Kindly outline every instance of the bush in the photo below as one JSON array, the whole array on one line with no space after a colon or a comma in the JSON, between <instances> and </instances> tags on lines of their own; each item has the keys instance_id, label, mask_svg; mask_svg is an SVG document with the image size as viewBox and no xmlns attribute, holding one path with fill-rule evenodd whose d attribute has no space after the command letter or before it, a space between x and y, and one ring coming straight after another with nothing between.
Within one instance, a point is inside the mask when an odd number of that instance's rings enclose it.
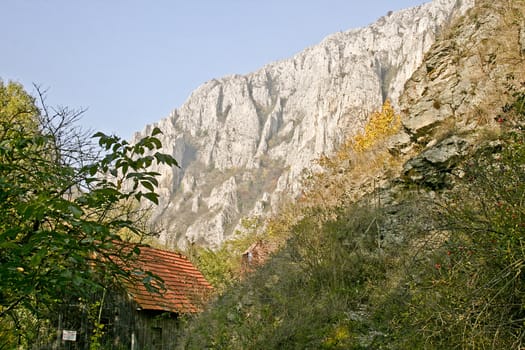
<instances>
[{"instance_id":1,"label":"bush","mask_svg":"<svg viewBox=\"0 0 525 350\"><path fill-rule=\"evenodd\" d=\"M202 315L186 330L187 337L181 347L188 349L199 349L209 347L217 349L271 349L275 348L298 349L312 348L319 349L349 349L367 330L348 315L358 312L367 299L367 291L373 281L384 279L385 275L384 261L377 249L375 225L370 225L377 217L377 210L356 206L338 211L329 208L330 216L326 213L324 208L311 208L303 212L303 217L290 227L291 235L286 245L263 266L242 282L233 285ZM335 217L329 221L325 217Z\"/></svg>"},{"instance_id":2,"label":"bush","mask_svg":"<svg viewBox=\"0 0 525 350\"><path fill-rule=\"evenodd\" d=\"M349 204L333 197L344 195L349 183L339 181L340 191L331 191L324 186L319 191L318 201L303 197L303 203L286 212L286 218L274 220L267 228L284 232L288 238L284 247L263 266L246 279L229 287L224 294L187 328L180 347L187 349L437 349L522 348L525 340L525 283L523 271L525 264L525 137L519 128L524 110L521 103L506 106L501 139L488 143L463 164L463 177L457 179L455 187L439 193L410 190L397 183L391 183L390 198L380 203L378 193L363 197L357 203ZM323 198L334 199L329 205Z\"/></svg>"},{"instance_id":3,"label":"bush","mask_svg":"<svg viewBox=\"0 0 525 350\"><path fill-rule=\"evenodd\" d=\"M434 204L434 215L439 221L439 230L427 236L441 242L437 248L429 247L411 268L406 283L408 287L401 313L405 314L405 325L394 331L403 346L412 347L437 348L452 347L477 349L482 348L521 348L525 340L525 279L523 272L525 265L525 135L519 130L507 130L500 139L481 148L476 155L464 165L465 176L452 191L447 193Z\"/></svg>"},{"instance_id":4,"label":"bush","mask_svg":"<svg viewBox=\"0 0 525 350\"><path fill-rule=\"evenodd\" d=\"M355 152L362 152L367 150L381 141L386 139L389 136L396 134L399 130L401 126L401 116L396 114L389 100L386 100L382 107L381 111L377 111L372 114L363 132L355 137L351 145Z\"/></svg>"}]
</instances>

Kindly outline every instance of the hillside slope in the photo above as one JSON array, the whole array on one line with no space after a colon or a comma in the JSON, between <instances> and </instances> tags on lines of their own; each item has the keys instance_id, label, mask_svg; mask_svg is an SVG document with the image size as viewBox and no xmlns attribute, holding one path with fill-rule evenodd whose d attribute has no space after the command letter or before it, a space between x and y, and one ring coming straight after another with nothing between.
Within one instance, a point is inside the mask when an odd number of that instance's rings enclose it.
<instances>
[{"instance_id":1,"label":"hillside slope","mask_svg":"<svg viewBox=\"0 0 525 350\"><path fill-rule=\"evenodd\" d=\"M179 348L188 349L482 349L522 349L525 343L525 283L523 271L525 264L525 171L525 1L478 1L474 8L456 22L426 54L423 63L409 80L400 100L403 127L400 133L359 154L345 156L340 152L325 164L331 164L322 175L312 180L313 187L302 201L277 215L270 224L265 239L271 242L275 228L286 235L286 242L267 262L248 278L233 284L200 317L186 325ZM387 173L381 172L385 167L365 167L376 159L389 160ZM357 182L348 178L371 179Z\"/></svg>"}]
</instances>

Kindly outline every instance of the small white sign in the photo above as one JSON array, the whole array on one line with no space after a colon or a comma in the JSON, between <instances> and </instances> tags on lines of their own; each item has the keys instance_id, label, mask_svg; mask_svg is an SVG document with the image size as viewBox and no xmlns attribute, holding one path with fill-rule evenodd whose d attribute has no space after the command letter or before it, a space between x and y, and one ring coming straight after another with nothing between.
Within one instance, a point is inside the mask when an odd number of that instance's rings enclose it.
<instances>
[{"instance_id":1,"label":"small white sign","mask_svg":"<svg viewBox=\"0 0 525 350\"><path fill-rule=\"evenodd\" d=\"M63 330L62 340L67 341L76 341L77 333L77 331L65 330Z\"/></svg>"}]
</instances>

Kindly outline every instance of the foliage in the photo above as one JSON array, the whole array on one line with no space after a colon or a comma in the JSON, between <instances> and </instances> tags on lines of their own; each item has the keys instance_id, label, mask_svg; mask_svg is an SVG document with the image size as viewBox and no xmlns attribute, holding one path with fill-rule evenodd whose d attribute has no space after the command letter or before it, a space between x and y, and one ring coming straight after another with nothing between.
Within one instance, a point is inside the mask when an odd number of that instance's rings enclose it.
<instances>
[{"instance_id":1,"label":"foliage","mask_svg":"<svg viewBox=\"0 0 525 350\"><path fill-rule=\"evenodd\" d=\"M35 103L35 98L26 93L20 84L13 82L8 82L6 85L0 78L0 120L3 124L7 123L14 124L8 129L2 129L2 134L16 131L28 134L37 132L39 111Z\"/></svg>"},{"instance_id":2,"label":"foliage","mask_svg":"<svg viewBox=\"0 0 525 350\"><path fill-rule=\"evenodd\" d=\"M100 316L102 312L103 304L103 298L102 301L97 301L89 305L88 316L89 321L93 324L93 332L90 338L90 350L95 350L100 349L102 345L101 341L104 334L104 328L105 324L101 323ZM106 290L104 290L103 295L105 295Z\"/></svg>"},{"instance_id":3,"label":"foliage","mask_svg":"<svg viewBox=\"0 0 525 350\"><path fill-rule=\"evenodd\" d=\"M136 249L123 250L121 245L114 245L119 239L118 230L126 229L138 236L147 234L136 226L130 213L115 214L122 202L145 200L157 203L158 197L155 191L158 184L156 178L159 174L148 171L148 166L155 162L172 166L178 165L172 157L156 151L162 146L156 137L161 131L155 128L151 135L131 145L117 137L96 133L94 137L104 153L99 159L92 152L94 145L71 128L78 114L62 109L51 113L45 105L38 109L35 100L22 90L19 84L0 85L1 106L0 117L0 282L0 322L2 326L0 341L11 344L15 337L18 344L29 343L36 333L22 334L22 323L51 316L53 308L67 295L86 296L105 285L107 275L131 278L131 272L123 265L141 251ZM80 140L84 147L71 149L69 140Z\"/></svg>"},{"instance_id":4,"label":"foliage","mask_svg":"<svg viewBox=\"0 0 525 350\"><path fill-rule=\"evenodd\" d=\"M465 166L465 180L458 185L455 190L438 203L436 213L448 237L441 247L430 254L431 263L421 268L425 273L424 277L412 292L409 308L412 329L420 329L413 337L424 340L426 346L440 347L457 344L464 348L522 348L525 341L524 312L525 296L525 281L522 273L525 263L525 212L523 204L525 196L525 137L520 129L513 129L502 135L499 141L483 147ZM516 108L517 116L507 115L506 120L510 123L523 118L523 109Z\"/></svg>"},{"instance_id":5,"label":"foliage","mask_svg":"<svg viewBox=\"0 0 525 350\"><path fill-rule=\"evenodd\" d=\"M260 220L256 218L251 219L246 219L242 221L244 232L237 231L235 236L222 244L220 248L216 250L192 245L187 249L186 254L214 288L215 292L220 294L239 281L242 275L241 266L241 258L244 251L253 243L258 239L257 231L259 230Z\"/></svg>"},{"instance_id":6,"label":"foliage","mask_svg":"<svg viewBox=\"0 0 525 350\"><path fill-rule=\"evenodd\" d=\"M524 251L525 215L522 202L525 197L524 173L525 153L523 127L523 110L510 104L503 108L501 127L503 132L497 140L488 142L480 147L475 155L463 164L464 177L456 179L455 187L425 204L425 211L428 218L433 218L437 221L408 241L406 246L401 248L397 267L403 271L403 275L393 279L382 292L380 284L374 294L373 325L388 335L377 347L387 345L391 348L423 348L430 349L453 348L487 348L496 349L505 348L518 349L523 347L525 333L523 308L525 288L522 271L525 259Z\"/></svg>"},{"instance_id":7,"label":"foliage","mask_svg":"<svg viewBox=\"0 0 525 350\"><path fill-rule=\"evenodd\" d=\"M389 194L392 198L387 202L381 202L377 191L353 204L337 200L338 205L327 205L327 201L310 202L306 205L298 204L284 216L267 226L267 234L276 229L286 234L287 242L267 263L246 279L230 286L206 312L188 325L179 348L188 349L212 348L217 349L366 349L522 348L525 338L524 313L525 295L523 269L525 265L525 214L523 203L525 196L525 143L522 102L525 95L516 93L516 102L505 105L502 117L500 138L481 147L476 155L466 160L454 187L439 193L401 188ZM345 187L341 191L323 192L327 199L345 192ZM317 191L325 191L326 187L317 186Z\"/></svg>"},{"instance_id":8,"label":"foliage","mask_svg":"<svg viewBox=\"0 0 525 350\"><path fill-rule=\"evenodd\" d=\"M368 121L362 132L350 138L338 149L333 157L321 157L320 163L323 167L328 168L334 167L335 164L339 164L350 159L355 154L363 153L376 147L390 136L394 135L400 130L401 124L401 118L399 114L396 114L394 109L389 100L386 100L383 105L380 111L375 111L368 117Z\"/></svg>"},{"instance_id":9,"label":"foliage","mask_svg":"<svg viewBox=\"0 0 525 350\"><path fill-rule=\"evenodd\" d=\"M304 173L302 184L304 189L302 199L303 205L318 205L322 203L327 206L336 206L345 205L354 201L360 196L357 192L363 192L363 186L373 178L377 178L396 171L400 166L400 158L390 153L384 146L388 139L399 132L401 125L400 116L396 114L389 100L386 100L380 111L376 111L371 114L363 132L348 139L331 155L324 155L319 158L318 163L323 170L311 170Z\"/></svg>"},{"instance_id":10,"label":"foliage","mask_svg":"<svg viewBox=\"0 0 525 350\"><path fill-rule=\"evenodd\" d=\"M365 301L366 291L371 280L384 278L380 255L375 252L377 231L367 227L376 218L374 210L356 207L338 213L345 219L324 221L323 208L312 209L290 228L293 233L286 246L263 266L241 283L233 285L219 299L215 305L200 318L201 322L191 325L188 331L191 335L181 347L196 349L211 347L217 349L231 349L248 348L253 349L292 348L347 349L359 333L358 326L348 316Z\"/></svg>"},{"instance_id":11,"label":"foliage","mask_svg":"<svg viewBox=\"0 0 525 350\"><path fill-rule=\"evenodd\" d=\"M355 137L352 147L356 152L362 152L369 149L380 141L384 140L389 136L396 134L399 130L401 126L401 116L396 114L389 100L386 100L382 107L381 111L374 112L369 118L369 120L363 132Z\"/></svg>"}]
</instances>

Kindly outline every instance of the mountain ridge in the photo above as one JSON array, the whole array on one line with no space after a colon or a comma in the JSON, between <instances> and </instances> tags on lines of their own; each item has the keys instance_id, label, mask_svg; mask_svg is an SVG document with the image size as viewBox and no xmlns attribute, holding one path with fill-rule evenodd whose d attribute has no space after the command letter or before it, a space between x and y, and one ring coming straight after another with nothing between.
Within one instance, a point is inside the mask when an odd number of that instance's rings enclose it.
<instances>
[{"instance_id":1,"label":"mountain ridge","mask_svg":"<svg viewBox=\"0 0 525 350\"><path fill-rule=\"evenodd\" d=\"M323 172L314 174L304 197L270 219L264 234L254 238L253 256L264 254L265 262L238 261L247 244L240 239L229 242L215 254L202 249L193 258L222 291L206 311L185 329L180 348L329 349L437 349L461 348L522 349L525 339L524 282L525 180L525 2L477 0L475 6L448 28L426 54L423 62L406 84L400 103L403 112L400 118L394 117L388 105L379 113L374 113L362 134L346 143L333 156L322 159ZM374 143L370 148L355 147L363 137ZM392 122L395 127L385 132L383 126ZM269 255L262 249L277 244ZM240 279L231 274L237 269L241 272ZM249 276L241 274L247 266Z\"/></svg>"},{"instance_id":2,"label":"mountain ridge","mask_svg":"<svg viewBox=\"0 0 525 350\"><path fill-rule=\"evenodd\" d=\"M152 221L161 227L160 241L170 247L185 248L189 242L216 248L238 228L242 217L265 215L274 212L283 198L298 193L300 189L300 177L303 169L313 167L312 161L322 154L332 152L336 146L362 129L370 112L379 108L387 97L396 105L405 83L420 64L424 54L447 24L473 5L473 0L437 0L430 3L384 16L372 25L334 34L326 38L318 45L310 47L290 58L266 65L259 70L246 75L233 75L207 82L193 92L185 103L168 117L136 134L136 138L156 126L165 132L160 138L167 151L180 161L181 169L152 169L161 173L160 206L152 215Z\"/></svg>"}]
</instances>

